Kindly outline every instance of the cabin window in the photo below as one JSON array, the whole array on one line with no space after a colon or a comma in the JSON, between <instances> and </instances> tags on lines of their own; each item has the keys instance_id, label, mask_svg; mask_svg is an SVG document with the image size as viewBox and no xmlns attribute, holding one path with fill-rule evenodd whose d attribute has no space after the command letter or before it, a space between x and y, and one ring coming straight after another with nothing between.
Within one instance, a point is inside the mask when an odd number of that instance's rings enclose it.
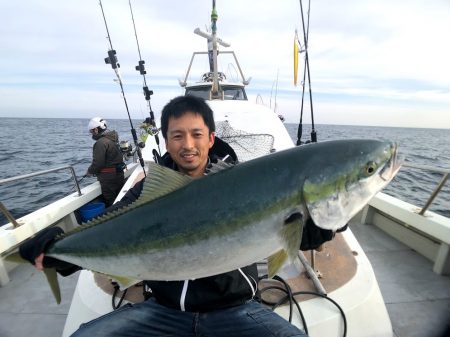
<instances>
[{"instance_id":1,"label":"cabin window","mask_svg":"<svg viewBox=\"0 0 450 337\"><path fill-rule=\"evenodd\" d=\"M242 87L221 87L224 92L224 100L247 100L246 93ZM193 87L186 89L185 96L193 95L192 96L200 97L206 100L209 100L209 95L211 87L207 86L208 87L202 86L204 87Z\"/></svg>"}]
</instances>

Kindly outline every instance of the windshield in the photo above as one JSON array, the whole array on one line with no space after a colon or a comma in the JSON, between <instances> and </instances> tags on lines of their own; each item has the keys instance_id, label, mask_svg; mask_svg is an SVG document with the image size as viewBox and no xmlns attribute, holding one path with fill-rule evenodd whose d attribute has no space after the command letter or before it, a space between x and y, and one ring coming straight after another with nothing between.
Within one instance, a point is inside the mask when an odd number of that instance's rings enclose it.
<instances>
[{"instance_id":1,"label":"windshield","mask_svg":"<svg viewBox=\"0 0 450 337\"><path fill-rule=\"evenodd\" d=\"M229 86L223 87L222 85L222 89L224 92L224 100L247 100L247 97L244 88L236 86ZM209 86L201 86L199 87L195 87L187 88L185 94L187 96L191 95L193 96L200 97L206 100L209 100L210 91L211 87Z\"/></svg>"}]
</instances>

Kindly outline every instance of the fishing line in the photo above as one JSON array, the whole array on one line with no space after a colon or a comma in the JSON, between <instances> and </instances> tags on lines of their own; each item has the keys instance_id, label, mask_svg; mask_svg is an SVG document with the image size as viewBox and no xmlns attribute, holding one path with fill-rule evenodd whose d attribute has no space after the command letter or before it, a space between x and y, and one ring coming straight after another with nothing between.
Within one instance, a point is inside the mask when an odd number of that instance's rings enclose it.
<instances>
[{"instance_id":1,"label":"fishing line","mask_svg":"<svg viewBox=\"0 0 450 337\"><path fill-rule=\"evenodd\" d=\"M139 58L138 64L135 68L143 77L144 86L143 87L143 93L149 109L150 119L148 123L152 125L152 132L156 142L158 149L158 154L160 158L161 152L159 144L158 128L157 128L155 120L154 113L152 109L150 99L151 101L151 95L153 95L153 90L149 90L146 79L145 61L142 59L139 42L133 13L131 2L131 0L129 0L129 4L131 15L137 46ZM158 162L156 157L154 162Z\"/></svg>"},{"instance_id":2,"label":"fishing line","mask_svg":"<svg viewBox=\"0 0 450 337\"><path fill-rule=\"evenodd\" d=\"M87 177L87 174L84 175L80 178L81 179L76 182L79 184L80 184L83 179Z\"/></svg>"},{"instance_id":3,"label":"fishing line","mask_svg":"<svg viewBox=\"0 0 450 337\"><path fill-rule=\"evenodd\" d=\"M305 58L303 80L303 84L302 97L300 122L298 127L297 138L297 145L301 145L302 127L303 106L305 85L306 73L308 74L308 82L310 103L311 117L312 126L311 137L311 142L317 142L317 135L315 129L313 108L312 95L311 83L309 62L308 45L309 32L310 14L310 0L309 0L308 5L307 29L305 29L304 15L303 10L302 0L299 0L301 12L301 17L303 32L304 46ZM298 38L297 33L295 38Z\"/></svg>"},{"instance_id":4,"label":"fishing line","mask_svg":"<svg viewBox=\"0 0 450 337\"><path fill-rule=\"evenodd\" d=\"M89 175L86 174L84 175L78 180L76 180L76 182L79 186L80 184L83 180L85 178ZM73 186L71 190L72 190L77 186Z\"/></svg>"},{"instance_id":5,"label":"fishing line","mask_svg":"<svg viewBox=\"0 0 450 337\"><path fill-rule=\"evenodd\" d=\"M120 65L117 58L116 54L116 50L113 49L112 43L110 35L108 28L106 19L101 0L99 0L99 3L106 28L107 36L110 46L110 50L108 50L108 57L104 59L106 64L110 64L116 75L121 89L122 98L123 98L129 121L131 129L131 132L140 164L142 167L145 177L146 175L144 161L142 156L141 147L146 146L142 143L138 143L136 131L133 125L130 114L127 101L125 94L122 80L119 71Z\"/></svg>"}]
</instances>

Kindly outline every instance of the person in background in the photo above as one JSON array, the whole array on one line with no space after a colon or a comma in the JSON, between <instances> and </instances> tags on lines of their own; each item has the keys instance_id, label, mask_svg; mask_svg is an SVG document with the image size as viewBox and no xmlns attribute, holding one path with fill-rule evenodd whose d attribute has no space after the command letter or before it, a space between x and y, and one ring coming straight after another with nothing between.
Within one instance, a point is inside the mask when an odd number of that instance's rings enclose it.
<instances>
[{"instance_id":1,"label":"person in background","mask_svg":"<svg viewBox=\"0 0 450 337\"><path fill-rule=\"evenodd\" d=\"M105 201L106 207L111 206L124 184L124 175L123 170L125 166L123 162L123 156L120 150L119 143L119 138L116 131L107 129L107 121L99 117L94 117L89 121L88 128L94 140L96 141L93 147L93 157L92 162L87 171L86 175L89 176L95 175L100 183L103 197Z\"/></svg>"}]
</instances>

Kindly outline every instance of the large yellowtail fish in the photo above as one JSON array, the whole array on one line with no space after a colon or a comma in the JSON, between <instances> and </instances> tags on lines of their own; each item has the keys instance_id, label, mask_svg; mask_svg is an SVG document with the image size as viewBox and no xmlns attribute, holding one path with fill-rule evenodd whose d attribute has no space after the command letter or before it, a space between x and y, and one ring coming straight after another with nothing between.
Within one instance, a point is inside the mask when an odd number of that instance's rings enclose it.
<instances>
[{"instance_id":1,"label":"large yellowtail fish","mask_svg":"<svg viewBox=\"0 0 450 337\"><path fill-rule=\"evenodd\" d=\"M151 163L141 196L133 203L119 210L105 214L64 235L47 251L47 255L101 273L111 275L118 279L149 280L179 280L200 278L237 269L268 257L269 276L273 276L284 262L296 260L300 244L303 224L309 216L320 228L336 230L342 227L379 191L393 178L399 168L397 157L397 147L394 143L372 140L345 140L341 141L331 141L297 147L275 153L236 165L198 179L193 179L167 168Z\"/></svg>"}]
</instances>

